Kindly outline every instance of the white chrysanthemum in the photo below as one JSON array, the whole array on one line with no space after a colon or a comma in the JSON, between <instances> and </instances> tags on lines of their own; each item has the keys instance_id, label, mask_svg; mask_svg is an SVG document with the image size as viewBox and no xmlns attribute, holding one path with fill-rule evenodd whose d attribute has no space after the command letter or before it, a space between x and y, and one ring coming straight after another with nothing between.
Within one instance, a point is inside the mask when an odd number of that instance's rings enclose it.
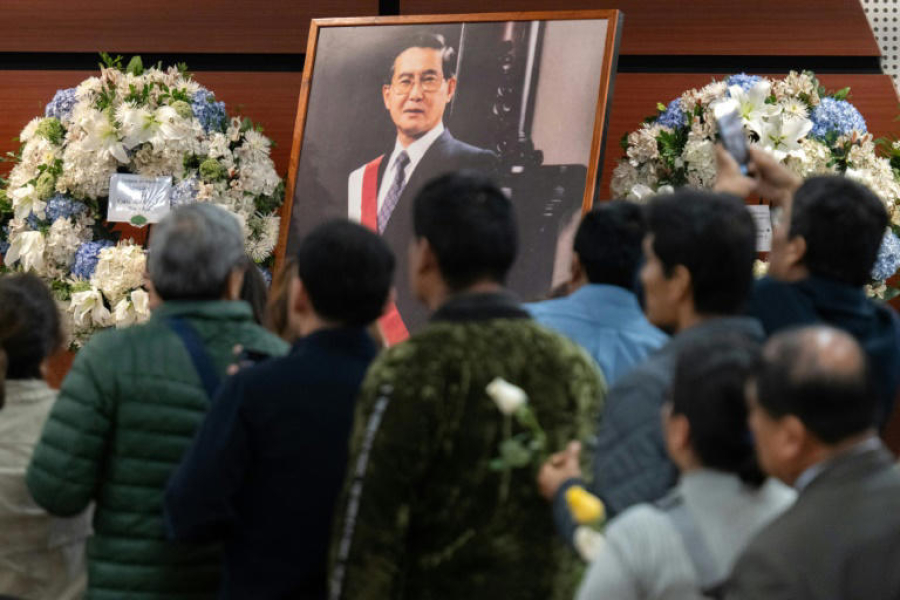
<instances>
[{"instance_id":1,"label":"white chrysanthemum","mask_svg":"<svg viewBox=\"0 0 900 600\"><path fill-rule=\"evenodd\" d=\"M114 310L114 319L116 328L122 328L146 321L150 317L149 302L149 296L146 291L139 289L131 292L128 298L124 298L117 303Z\"/></svg>"},{"instance_id":2,"label":"white chrysanthemum","mask_svg":"<svg viewBox=\"0 0 900 600\"><path fill-rule=\"evenodd\" d=\"M130 291L142 286L146 262L145 254L142 248L129 242L120 242L117 246L105 248L100 251L98 261L91 279L91 285L102 291L113 306Z\"/></svg>"},{"instance_id":3,"label":"white chrysanthemum","mask_svg":"<svg viewBox=\"0 0 900 600\"><path fill-rule=\"evenodd\" d=\"M44 165L52 165L55 160L60 157L61 149L57 146L42 136L37 136L32 138L23 146L20 159L10 173L8 180L8 188L12 189L23 186L40 175L39 166Z\"/></svg>"},{"instance_id":4,"label":"white chrysanthemum","mask_svg":"<svg viewBox=\"0 0 900 600\"><path fill-rule=\"evenodd\" d=\"M69 312L73 315L74 325L80 329L89 329L97 327L106 327L112 324L111 312L105 306L102 294L95 286L90 289L72 294L69 308Z\"/></svg>"},{"instance_id":5,"label":"white chrysanthemum","mask_svg":"<svg viewBox=\"0 0 900 600\"><path fill-rule=\"evenodd\" d=\"M249 234L245 241L245 249L249 257L257 262L261 262L270 256L277 244L279 231L280 218L274 214L268 215L261 215L257 214L252 217L248 221Z\"/></svg>"},{"instance_id":6,"label":"white chrysanthemum","mask_svg":"<svg viewBox=\"0 0 900 600\"><path fill-rule=\"evenodd\" d=\"M9 239L10 245L4 257L4 261L7 267L13 267L17 262L27 271L33 271L39 274L43 274L45 266L44 254L45 242L43 234L37 231L24 231L14 234L10 234Z\"/></svg>"},{"instance_id":7,"label":"white chrysanthemum","mask_svg":"<svg viewBox=\"0 0 900 600\"><path fill-rule=\"evenodd\" d=\"M715 147L712 140L690 136L682 153L682 158L686 166L688 182L692 186L700 188L711 188L715 183L717 171L716 164Z\"/></svg>"},{"instance_id":8,"label":"white chrysanthemum","mask_svg":"<svg viewBox=\"0 0 900 600\"><path fill-rule=\"evenodd\" d=\"M257 131L250 129L244 133L244 139L242 144L235 150L235 154L248 157L251 160L263 160L269 157L271 144L270 140Z\"/></svg>"},{"instance_id":9,"label":"white chrysanthemum","mask_svg":"<svg viewBox=\"0 0 900 600\"><path fill-rule=\"evenodd\" d=\"M782 114L787 118L796 118L807 119L809 115L808 106L803 102L796 98L787 98L780 103L782 110Z\"/></svg>"}]
</instances>

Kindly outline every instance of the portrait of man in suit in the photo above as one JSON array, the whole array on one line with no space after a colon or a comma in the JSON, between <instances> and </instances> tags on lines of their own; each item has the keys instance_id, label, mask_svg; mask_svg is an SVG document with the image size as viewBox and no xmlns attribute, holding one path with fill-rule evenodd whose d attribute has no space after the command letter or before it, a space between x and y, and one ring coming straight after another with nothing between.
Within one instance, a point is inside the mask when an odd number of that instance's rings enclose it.
<instances>
[{"instance_id":1,"label":"portrait of man in suit","mask_svg":"<svg viewBox=\"0 0 900 600\"><path fill-rule=\"evenodd\" d=\"M369 227L383 235L398 257L397 315L393 311L381 322L383 334L390 340L405 338L409 326L421 324L426 317L426 309L418 303L404 283L406 271L406 248L411 232L411 205L414 197L428 181L443 174L464 169L492 173L496 170L497 158L495 152L473 146L456 139L444 125L444 112L457 90L456 67L456 53L439 34L421 33L402 40L397 46L397 53L389 67L381 90L385 108L396 129L396 136L384 153L351 172L348 178L348 217Z\"/></svg>"},{"instance_id":2,"label":"portrait of man in suit","mask_svg":"<svg viewBox=\"0 0 900 600\"><path fill-rule=\"evenodd\" d=\"M354 20L350 26L338 19L315 23L314 48L304 59L304 75L287 186L289 197L282 227L287 229L279 247L279 260L296 253L304 236L328 219L351 219L381 234L396 256L394 303L379 324L382 334L393 345L426 324L429 310L416 299L408 280L408 250L414 239L412 201L428 182L447 173L466 170L485 174L497 183L515 206L520 252L505 284L524 301L539 299L568 276L574 227L583 207L591 203L597 186L602 142L602 116L614 65L606 50L617 36L607 16L592 18L493 20L443 17Z\"/></svg>"}]
</instances>

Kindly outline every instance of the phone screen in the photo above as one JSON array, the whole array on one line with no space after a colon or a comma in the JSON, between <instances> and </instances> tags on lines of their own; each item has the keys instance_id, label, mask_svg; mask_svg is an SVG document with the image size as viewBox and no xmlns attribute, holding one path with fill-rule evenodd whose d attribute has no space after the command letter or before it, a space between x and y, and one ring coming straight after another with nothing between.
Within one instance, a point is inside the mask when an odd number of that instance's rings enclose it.
<instances>
[{"instance_id":1,"label":"phone screen","mask_svg":"<svg viewBox=\"0 0 900 600\"><path fill-rule=\"evenodd\" d=\"M747 174L747 165L749 158L747 147L746 138L744 134L742 121L736 110L716 110L716 117L718 129L722 143L725 148L732 156L740 166L743 173Z\"/></svg>"}]
</instances>

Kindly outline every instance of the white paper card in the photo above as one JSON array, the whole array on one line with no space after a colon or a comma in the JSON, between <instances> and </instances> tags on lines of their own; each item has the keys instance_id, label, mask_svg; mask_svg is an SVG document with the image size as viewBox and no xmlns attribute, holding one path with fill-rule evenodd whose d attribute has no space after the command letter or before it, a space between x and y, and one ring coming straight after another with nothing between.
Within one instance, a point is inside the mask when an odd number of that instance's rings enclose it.
<instances>
[{"instance_id":1,"label":"white paper card","mask_svg":"<svg viewBox=\"0 0 900 600\"><path fill-rule=\"evenodd\" d=\"M771 251L772 237L772 225L769 205L749 205L747 207L754 219L756 228L756 248L757 252L767 252Z\"/></svg>"},{"instance_id":2,"label":"white paper card","mask_svg":"<svg viewBox=\"0 0 900 600\"><path fill-rule=\"evenodd\" d=\"M173 186L172 177L144 177L139 175L125 174L115 174L110 179L109 203L107 220L111 222L125 222L140 226L149 223L157 223L170 212L170 198Z\"/></svg>"}]
</instances>

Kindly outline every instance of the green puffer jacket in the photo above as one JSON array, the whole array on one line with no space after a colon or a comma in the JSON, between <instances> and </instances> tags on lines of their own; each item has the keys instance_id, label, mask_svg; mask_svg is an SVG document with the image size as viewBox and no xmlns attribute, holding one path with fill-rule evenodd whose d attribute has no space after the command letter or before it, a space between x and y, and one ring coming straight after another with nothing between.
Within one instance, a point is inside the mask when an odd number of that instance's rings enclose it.
<instances>
[{"instance_id":1,"label":"green puffer jacket","mask_svg":"<svg viewBox=\"0 0 900 600\"><path fill-rule=\"evenodd\" d=\"M44 429L27 474L27 484L37 503L53 514L64 516L80 513L90 502L95 501L94 536L88 542L88 600L196 600L216 597L220 578L221 554L217 545L186 544L167 541L163 521L163 499L166 482L180 461L210 403L184 344L164 320L178 315L192 323L220 374L233 359L233 345L274 355L283 355L288 345L253 322L250 306L242 302L213 302L168 302L156 310L147 324L126 329L97 333L77 356Z\"/></svg>"},{"instance_id":2,"label":"green puffer jacket","mask_svg":"<svg viewBox=\"0 0 900 600\"><path fill-rule=\"evenodd\" d=\"M571 439L588 439L595 428L607 388L593 360L579 346L525 318L458 322L433 322L419 334L385 352L369 369L357 406L346 492L338 511L338 525L332 547L332 592L344 600L444 600L455 599L524 600L572 599L581 571L580 562L556 534L549 504L539 496L536 483L539 461L505 474L489 467L507 433L515 436L525 431L514 419L507 423L485 389L496 376L523 388L529 397L529 403L546 434L548 452L562 450Z\"/></svg>"}]
</instances>

